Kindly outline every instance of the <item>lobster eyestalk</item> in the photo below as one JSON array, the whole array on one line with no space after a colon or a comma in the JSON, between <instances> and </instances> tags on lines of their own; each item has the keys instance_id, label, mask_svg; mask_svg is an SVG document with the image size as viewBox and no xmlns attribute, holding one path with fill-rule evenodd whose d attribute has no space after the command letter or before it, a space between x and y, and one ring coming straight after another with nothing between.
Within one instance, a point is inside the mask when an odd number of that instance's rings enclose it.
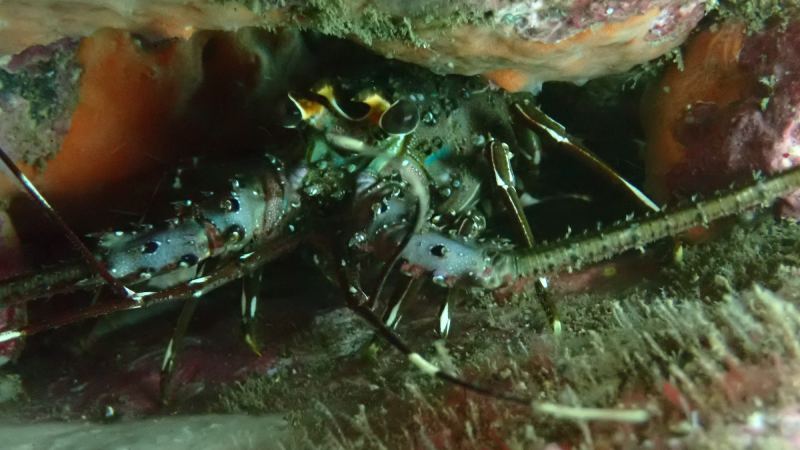
<instances>
[{"instance_id":1,"label":"lobster eyestalk","mask_svg":"<svg viewBox=\"0 0 800 450\"><path fill-rule=\"evenodd\" d=\"M561 270L572 270L608 259L625 251L639 249L658 240L674 236L698 226L707 226L710 222L755 208L769 206L777 199L800 189L800 166L768 177L755 173L752 184L723 191L708 200L696 201L672 211L664 210L635 221L627 220L616 224L608 229L566 240L561 240L531 248L524 248L500 252L491 256L490 270L473 279L481 288L494 289L511 283L520 278L543 276Z\"/></svg>"}]
</instances>

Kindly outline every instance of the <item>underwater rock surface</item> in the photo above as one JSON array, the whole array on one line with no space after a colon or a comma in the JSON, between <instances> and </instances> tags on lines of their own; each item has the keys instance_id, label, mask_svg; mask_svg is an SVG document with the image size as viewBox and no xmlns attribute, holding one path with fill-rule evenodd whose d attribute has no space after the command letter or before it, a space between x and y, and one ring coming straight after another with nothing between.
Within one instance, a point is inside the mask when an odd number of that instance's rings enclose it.
<instances>
[{"instance_id":1,"label":"underwater rock surface","mask_svg":"<svg viewBox=\"0 0 800 450\"><path fill-rule=\"evenodd\" d=\"M746 180L755 171L775 173L800 164L800 114L796 106L800 103L800 22L794 22L784 27L776 26L752 35L746 34L741 24L729 23L716 30L703 31L690 41L685 58L685 70L669 69L648 100L646 121L649 129L648 175L651 191L665 200L672 196L686 196L697 192L709 193L725 187L731 182ZM784 199L782 215L800 215L800 191Z\"/></svg>"},{"instance_id":2,"label":"underwater rock surface","mask_svg":"<svg viewBox=\"0 0 800 450\"><path fill-rule=\"evenodd\" d=\"M81 70L75 58L76 51L78 44L76 40L64 38L47 45L37 45L26 49L3 62L0 66L0 146L27 163L35 163L38 155L54 154L59 148L63 138L69 128L73 110L78 100L77 88ZM4 182L0 181L0 192Z\"/></svg>"},{"instance_id":3,"label":"underwater rock surface","mask_svg":"<svg viewBox=\"0 0 800 450\"><path fill-rule=\"evenodd\" d=\"M534 87L547 80L581 81L611 73L618 73L663 54L680 45L705 12L705 1L647 0L625 1L612 0L594 1L579 0L498 2L494 0L420 1L397 2L393 0L218 2L207 0L186 1L172 0L145 1L85 0L78 2L50 0L33 3L13 0L0 4L0 53L15 53L33 45L46 44L66 36L86 36L103 27L126 29L152 37L188 37L198 30L234 30L248 26L286 26L292 23L327 34L352 38L388 56L423 65L441 73L485 74L510 90Z\"/></svg>"},{"instance_id":4,"label":"underwater rock surface","mask_svg":"<svg viewBox=\"0 0 800 450\"><path fill-rule=\"evenodd\" d=\"M625 71L635 65L659 56L680 45L705 12L705 1L577 1L553 2L544 1L526 2L471 1L472 9L482 20L457 25L442 33L439 24L433 21L412 22L413 35L424 44L419 49L391 39L375 42L373 47L386 55L423 65L441 73L484 74L509 90L537 87L541 82L555 80L580 82L596 77Z\"/></svg>"},{"instance_id":5,"label":"underwater rock surface","mask_svg":"<svg viewBox=\"0 0 800 450\"><path fill-rule=\"evenodd\" d=\"M11 423L0 423L0 434L3 440L3 449L18 450L34 448L54 448L65 449L80 448L86 450L96 449L100 450L123 449L130 450L160 448L201 450L222 448L234 450L257 449L281 449L279 441L287 435L286 421L274 416L214 415L198 416L168 417L113 424L71 423L54 422L29 424Z\"/></svg>"},{"instance_id":6,"label":"underwater rock surface","mask_svg":"<svg viewBox=\"0 0 800 450\"><path fill-rule=\"evenodd\" d=\"M775 223L767 216L756 223L740 224L725 241L686 249L682 264L671 265L669 252L657 249L551 280L565 329L557 337L539 299L527 292L499 302L488 293L446 291L435 285L424 291L398 328L398 333L435 362L481 384L574 407L632 408L653 414L647 425L559 419L532 413L530 408L476 395L426 379L386 346L369 345L373 332L349 311L320 312L326 304L340 306L340 291L307 254L267 267L264 291L271 308L261 312L266 350L257 356L241 341L238 285L208 294L190 328L175 378L174 404L166 408L159 397L160 358L175 327L177 310L144 309L149 316L120 315L30 338L21 360L2 369L19 375L0 425L0 441L14 449L33 445L84 448L269 448L277 440L289 448L629 448L747 448L771 441L788 447L797 443L800 305L800 231L794 222ZM156 42L122 30L101 30L82 42L85 86L68 85L81 90L71 126L84 136L48 163L69 180L44 173L41 186L77 199L79 217L104 230L100 212L128 208L120 195L112 205L88 201L89 187L109 196L109 177L129 177L126 192L156 186L179 137L192 136L182 148L192 157L215 150L232 159L242 143L263 152L265 113L251 105L267 86L285 95L279 76L286 61L265 47L253 47L247 33L197 32L178 23L160 24L124 8L131 2L83 2L111 6L125 27L151 31L148 37L191 34L190 38ZM683 189L678 180L700 190L757 167L763 170L796 162L797 51L799 30L792 24L785 33L776 27L749 37L736 28L722 43L726 63L699 52L701 78L683 80L685 86L730 88L718 97L702 97L688 114L678 88L669 88L675 120L659 129L676 142L676 160L658 157L668 195ZM455 2L528 19L552 17L562 28L538 28L522 37L525 23L496 21L493 15L457 20L438 30L423 6L433 6L447 21L458 11L447 1L328 1L288 2L292 20L327 33L408 50L410 57L427 55L423 40L404 32L431 30L432 39L480 29L518 43L552 40L555 45L574 41L598 63L603 54L581 46L638 22L634 34L649 30L642 42L678 39L682 25L688 30L702 1L680 7L674 2L547 2L576 6L571 22L558 22L559 13L542 2ZM0 279L24 268L19 240L4 212L0 214ZM484 140L456 139L454 129L469 130L467 112L451 116L422 114L423 121L452 120L456 125L437 129L439 139L479 147ZM509 89L527 88L542 80L513 65L488 75ZM445 345L436 341L438 301L453 293L453 328ZM495 89L480 81L443 98L457 105ZM564 47L550 56L579 66L587 58ZM210 412L234 415L149 419L150 414ZM465 53L464 61L480 72L499 63ZM433 67L451 57L460 62L461 46L424 61ZM418 99L433 95L412 80L401 94ZM31 314L55 312L63 303L30 302ZM202 23L202 2L180 2L196 9L182 18ZM648 5L656 5L677 21L654 22ZM275 2L260 2L258 21L279 10L265 7ZM0 332L14 317L0 309ZM147 4L177 9L178 2L160 0ZM215 7L241 9L236 2L214 2ZM45 0L18 12L63 2ZM0 358L14 356L17 350L0 347ZM363 14L378 4L387 15ZM310 299L320 302L301 312L301 302ZM275 44L290 54L292 39ZM94 28L87 12L76 21ZM731 129L728 121L741 117L743 126ZM553 218L545 213L530 216L539 222ZM745 143L761 152L743 154ZM720 140L737 137L739 148ZM134 221L147 214L132 208ZM282 308L301 316L290 321ZM384 19L405 16L409 24ZM54 419L83 421L55 425ZM491 44L484 54L504 47Z\"/></svg>"}]
</instances>

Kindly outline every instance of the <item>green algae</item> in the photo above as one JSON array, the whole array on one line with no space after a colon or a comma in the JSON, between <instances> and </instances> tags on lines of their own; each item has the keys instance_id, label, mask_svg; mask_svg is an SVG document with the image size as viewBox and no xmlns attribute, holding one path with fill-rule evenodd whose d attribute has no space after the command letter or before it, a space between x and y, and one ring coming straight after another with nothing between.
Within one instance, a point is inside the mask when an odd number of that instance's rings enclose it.
<instances>
[{"instance_id":1,"label":"green algae","mask_svg":"<svg viewBox=\"0 0 800 450\"><path fill-rule=\"evenodd\" d=\"M27 65L21 70L0 69L0 96L11 102L10 106L1 112L4 122L4 137L9 143L15 155L27 163L40 166L60 148L61 140L70 122L70 117L78 102L77 89L80 71L75 60L73 46L58 49L51 57Z\"/></svg>"},{"instance_id":2,"label":"green algae","mask_svg":"<svg viewBox=\"0 0 800 450\"><path fill-rule=\"evenodd\" d=\"M470 8L455 7L449 2L441 2L437 4L423 4L416 9L413 16L392 14L386 10L372 5L362 6L343 0L312 0L301 2L294 2L290 0L216 0L222 3L237 3L259 14L265 14L270 11L286 10L289 23L284 23L280 25L294 25L304 29L335 37L350 38L367 45L377 41L394 41L417 47L427 47L427 42L416 34L413 23L418 23L428 30L434 29L445 35L449 29L465 24L485 23L489 19ZM275 23L267 23L270 28L275 27Z\"/></svg>"},{"instance_id":3,"label":"green algae","mask_svg":"<svg viewBox=\"0 0 800 450\"><path fill-rule=\"evenodd\" d=\"M738 20L742 21L746 24L748 31L753 32L761 31L771 22L776 21L783 24L787 23L800 12L797 2L793 0L720 0L711 2L709 10L718 10L721 20Z\"/></svg>"},{"instance_id":4,"label":"green algae","mask_svg":"<svg viewBox=\"0 0 800 450\"><path fill-rule=\"evenodd\" d=\"M424 43L415 36L409 19L402 17L394 17L371 6L356 12L352 11L344 0L310 0L300 13L308 23L303 26L325 34L341 37L353 37L369 46L374 40L397 40L410 43L417 46L424 46Z\"/></svg>"}]
</instances>

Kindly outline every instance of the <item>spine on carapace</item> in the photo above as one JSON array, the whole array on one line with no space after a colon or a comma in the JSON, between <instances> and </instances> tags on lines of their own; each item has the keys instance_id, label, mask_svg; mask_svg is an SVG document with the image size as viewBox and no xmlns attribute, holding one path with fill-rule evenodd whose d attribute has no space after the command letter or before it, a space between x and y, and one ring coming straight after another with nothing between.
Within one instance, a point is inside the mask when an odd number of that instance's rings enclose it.
<instances>
[{"instance_id":1,"label":"spine on carapace","mask_svg":"<svg viewBox=\"0 0 800 450\"><path fill-rule=\"evenodd\" d=\"M491 271L479 280L483 288L494 288L511 283L520 278L542 276L561 270L578 269L583 266L602 261L627 250L639 248L661 239L676 235L697 226L704 226L715 220L740 213L752 208L769 206L774 200L800 189L800 166L769 177L754 176L754 182L746 186L721 192L710 199L696 202L672 211L666 211L634 221L623 222L596 233L558 241L528 249L517 249L496 254L492 258Z\"/></svg>"}]
</instances>

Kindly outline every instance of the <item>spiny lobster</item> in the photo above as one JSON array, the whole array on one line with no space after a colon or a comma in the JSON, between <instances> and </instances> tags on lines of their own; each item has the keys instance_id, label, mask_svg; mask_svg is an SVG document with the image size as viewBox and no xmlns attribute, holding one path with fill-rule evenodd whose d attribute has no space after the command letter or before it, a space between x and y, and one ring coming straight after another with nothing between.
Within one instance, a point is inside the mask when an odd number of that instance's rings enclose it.
<instances>
[{"instance_id":1,"label":"spiny lobster","mask_svg":"<svg viewBox=\"0 0 800 450\"><path fill-rule=\"evenodd\" d=\"M398 262L413 284L429 276L438 285L496 290L530 279L543 293L547 276L562 270L573 270L753 207L764 206L800 186L800 168L768 178L755 177L753 183L671 211L663 210L569 136L559 124L531 106L531 97L486 93L500 98L517 129L495 128L474 145L458 148L445 142L432 148L420 146L418 136L437 132L437 128L423 126L417 99L401 98L390 100L373 90L346 96L327 82L307 91L288 95L282 126L297 129L301 159L268 154L243 163L212 167L204 186L175 205L174 214L164 225L146 225L137 230L100 233L95 251L87 249L3 151L0 155L7 166L54 219L83 254L83 262L5 281L0 285L0 306L10 306L58 293L111 286L116 298L63 316L0 332L0 343L85 319L173 300L187 300L164 359L162 389L166 390L179 345L197 300L210 291L240 278L243 282L241 302L246 341L258 352L251 330L260 294L258 282L262 266L307 242L322 256L320 264L344 290L347 306L371 325L389 342L426 373L485 394L531 405L531 400L477 386L439 369L411 349L392 331L399 318L403 295L389 301L382 319L374 311L386 283ZM535 169L540 150L534 130L615 184L651 215L590 234L537 245L524 213L520 191L525 185L515 177L515 170ZM486 216L499 210L510 214L521 243L517 248L486 238ZM180 170L171 183L177 191L185 188L192 171L204 172L201 164ZM448 300L440 308L439 333L446 335L450 325ZM563 415L550 404L533 402L536 411ZM486 203L486 185L497 194L499 206ZM641 421L647 415L621 413L620 420ZM374 257L382 262L375 271L367 262ZM365 278L376 280L368 290L362 286ZM513 164L511 147L519 157ZM327 216L338 209L339 218Z\"/></svg>"}]
</instances>

